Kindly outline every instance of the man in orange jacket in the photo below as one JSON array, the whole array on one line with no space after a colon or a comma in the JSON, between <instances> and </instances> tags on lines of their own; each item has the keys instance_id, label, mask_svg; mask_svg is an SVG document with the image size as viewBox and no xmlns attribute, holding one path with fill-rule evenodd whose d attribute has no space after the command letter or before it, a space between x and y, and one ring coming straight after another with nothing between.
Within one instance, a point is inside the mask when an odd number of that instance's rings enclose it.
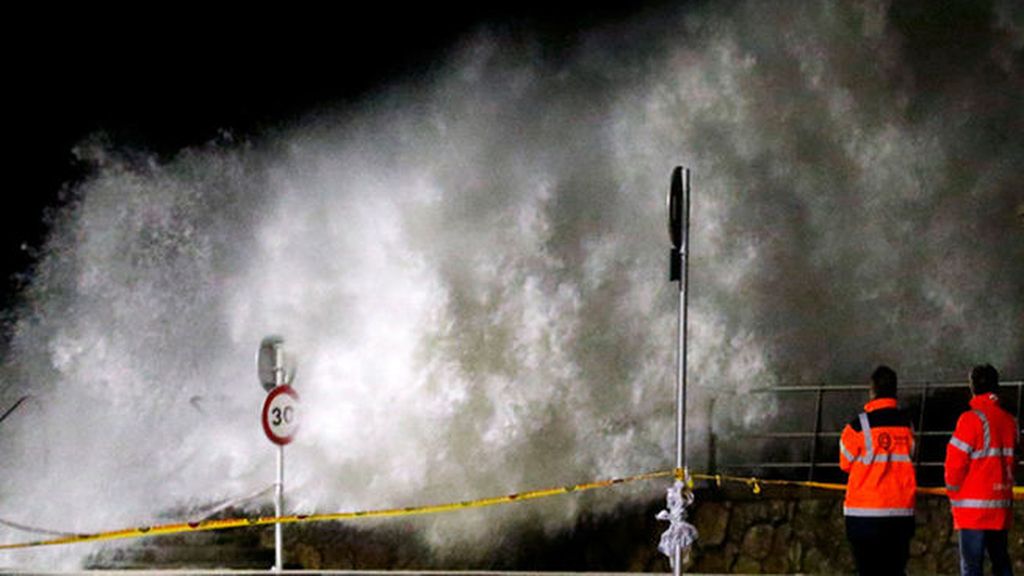
<instances>
[{"instance_id":1,"label":"man in orange jacket","mask_svg":"<svg viewBox=\"0 0 1024 576\"><path fill-rule=\"evenodd\" d=\"M916 478L913 460L914 439L910 416L897 408L897 374L888 366L879 366L871 375L870 400L860 414L844 427L841 435L839 463L842 470L849 474L844 508L847 536L851 544L858 572L862 575L903 575L909 554L909 544L915 530L915 508Z\"/></svg>"},{"instance_id":2,"label":"man in orange jacket","mask_svg":"<svg viewBox=\"0 0 1024 576\"><path fill-rule=\"evenodd\" d=\"M992 573L997 576L1012 575L1012 566L1007 549L1008 532L1012 522L1013 472L1018 430L1016 420L1000 406L998 398L999 376L995 368L988 364L974 367L969 375L971 392L970 410L961 415L946 450L945 469L946 490L949 496L955 529L959 530L961 575L981 576L986 549L992 564Z\"/></svg>"}]
</instances>

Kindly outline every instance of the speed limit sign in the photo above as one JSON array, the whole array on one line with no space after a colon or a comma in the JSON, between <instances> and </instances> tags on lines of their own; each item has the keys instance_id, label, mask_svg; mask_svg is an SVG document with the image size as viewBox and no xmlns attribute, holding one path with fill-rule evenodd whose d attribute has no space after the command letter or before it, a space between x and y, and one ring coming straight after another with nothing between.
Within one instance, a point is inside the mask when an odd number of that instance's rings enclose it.
<instances>
[{"instance_id":1,"label":"speed limit sign","mask_svg":"<svg viewBox=\"0 0 1024 576\"><path fill-rule=\"evenodd\" d=\"M274 444L285 445L291 442L298 427L297 416L299 396L290 385L283 385L273 388L267 396L262 409L262 423L265 434Z\"/></svg>"}]
</instances>

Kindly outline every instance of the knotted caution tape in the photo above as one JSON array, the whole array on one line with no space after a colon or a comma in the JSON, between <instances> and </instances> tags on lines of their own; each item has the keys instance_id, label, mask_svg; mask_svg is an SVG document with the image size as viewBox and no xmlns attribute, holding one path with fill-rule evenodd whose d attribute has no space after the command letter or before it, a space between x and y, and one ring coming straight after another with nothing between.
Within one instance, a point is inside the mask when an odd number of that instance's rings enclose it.
<instances>
[{"instance_id":1,"label":"knotted caution tape","mask_svg":"<svg viewBox=\"0 0 1024 576\"><path fill-rule=\"evenodd\" d=\"M673 568L677 557L683 562L687 560L691 549L698 537L698 531L694 526L686 521L687 515L686 508L693 504L694 498L691 488L692 480L687 470L679 471L678 469L675 473L676 478L672 486L667 489L667 510L660 511L655 517L659 520L670 522L669 528L662 533L658 547L658 550L668 557Z\"/></svg>"}]
</instances>

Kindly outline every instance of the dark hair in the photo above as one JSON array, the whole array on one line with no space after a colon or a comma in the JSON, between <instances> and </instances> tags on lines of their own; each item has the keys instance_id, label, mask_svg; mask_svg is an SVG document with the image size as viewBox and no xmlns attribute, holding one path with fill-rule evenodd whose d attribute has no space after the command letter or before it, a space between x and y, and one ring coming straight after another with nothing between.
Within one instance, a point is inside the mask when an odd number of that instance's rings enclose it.
<instances>
[{"instance_id":1,"label":"dark hair","mask_svg":"<svg viewBox=\"0 0 1024 576\"><path fill-rule=\"evenodd\" d=\"M978 365L973 368L970 373L970 386L973 394L976 395L999 392L999 375L997 370L989 364Z\"/></svg>"},{"instance_id":2,"label":"dark hair","mask_svg":"<svg viewBox=\"0 0 1024 576\"><path fill-rule=\"evenodd\" d=\"M896 398L898 380L896 372L888 366L880 365L874 371L871 376L871 390L875 398Z\"/></svg>"}]
</instances>

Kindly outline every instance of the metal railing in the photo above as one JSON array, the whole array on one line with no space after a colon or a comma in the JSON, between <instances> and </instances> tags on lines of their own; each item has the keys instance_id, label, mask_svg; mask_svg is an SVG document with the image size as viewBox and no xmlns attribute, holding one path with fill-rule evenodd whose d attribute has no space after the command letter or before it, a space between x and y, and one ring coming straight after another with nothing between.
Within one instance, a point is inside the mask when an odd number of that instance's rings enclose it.
<instances>
[{"instance_id":1,"label":"metal railing","mask_svg":"<svg viewBox=\"0 0 1024 576\"><path fill-rule=\"evenodd\" d=\"M717 439L713 441L713 461L721 468L732 471L772 470L776 475L787 471L791 477L801 470L806 470L806 480L820 480L823 474L835 480L840 474L838 467L838 441L843 425L860 411L867 398L868 385L852 385L810 384L755 388L749 393L760 395L813 395L813 419L807 414L810 428L784 431L772 430L741 434L733 437L749 447L751 442L765 441L798 450L801 446L793 444L805 441L807 459L791 461L762 457L758 460L730 462L716 451L722 446ZM970 393L966 382L923 382L900 383L900 406L911 412L916 424L917 447L914 457L919 480L940 485L945 445L952 434L956 419L968 408ZM999 396L1003 406L1020 420L1023 404L1024 380L1001 381ZM780 399L780 414L793 416L802 412L794 408L795 402ZM823 411L827 408L834 414L830 422L823 422ZM848 396L841 404L834 402L837 395ZM836 414L844 414L844 419L836 423ZM1024 465L1023 460L1017 462L1018 469ZM790 417L786 422L801 421ZM776 425L783 419L775 418Z\"/></svg>"}]
</instances>

